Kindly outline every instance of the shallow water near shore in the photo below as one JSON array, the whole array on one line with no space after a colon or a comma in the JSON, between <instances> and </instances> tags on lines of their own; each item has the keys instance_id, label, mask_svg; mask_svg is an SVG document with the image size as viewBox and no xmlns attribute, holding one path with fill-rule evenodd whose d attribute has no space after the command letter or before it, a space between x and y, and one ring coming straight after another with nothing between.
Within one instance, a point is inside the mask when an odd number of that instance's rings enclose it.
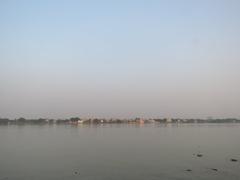
<instances>
[{"instance_id":1,"label":"shallow water near shore","mask_svg":"<svg viewBox=\"0 0 240 180\"><path fill-rule=\"evenodd\" d=\"M102 124L100 125L7 125L0 126L0 180L38 180L42 179L57 180L65 179L72 180L78 179L93 180L108 180L128 179L145 180L166 179L173 180L190 179L211 180L216 179L220 180L231 179L236 180L240 179L240 124L147 124L143 125L129 124ZM231 162L232 158L237 159L237 162ZM203 155L199 158L197 154Z\"/></svg>"}]
</instances>

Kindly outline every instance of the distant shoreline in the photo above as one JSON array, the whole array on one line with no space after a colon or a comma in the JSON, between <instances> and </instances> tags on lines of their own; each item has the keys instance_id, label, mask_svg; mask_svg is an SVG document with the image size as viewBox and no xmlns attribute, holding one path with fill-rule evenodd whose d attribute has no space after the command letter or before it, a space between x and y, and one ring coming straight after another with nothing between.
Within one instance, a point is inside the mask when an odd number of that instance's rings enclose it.
<instances>
[{"instance_id":1,"label":"distant shoreline","mask_svg":"<svg viewBox=\"0 0 240 180\"><path fill-rule=\"evenodd\" d=\"M148 119L143 118L125 119L112 119L96 118L82 119L78 117L73 117L75 118L63 119L46 119L42 118L36 119L30 119L20 118L16 119L0 118L0 124L10 124L8 125L15 124L74 124L72 125L81 124L141 124L160 123L162 124L167 123L165 124L172 123L172 124L179 123L184 123L182 124L189 123L200 123L198 124L205 123L240 123L240 119L233 118L217 119L192 119L172 118L164 118Z\"/></svg>"}]
</instances>

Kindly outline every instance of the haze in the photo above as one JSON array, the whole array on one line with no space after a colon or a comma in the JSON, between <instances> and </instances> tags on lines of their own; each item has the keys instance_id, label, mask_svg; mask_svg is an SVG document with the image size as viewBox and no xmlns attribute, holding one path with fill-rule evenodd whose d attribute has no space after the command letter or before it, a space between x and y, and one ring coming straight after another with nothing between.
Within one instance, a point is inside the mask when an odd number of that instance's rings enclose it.
<instances>
[{"instance_id":1,"label":"haze","mask_svg":"<svg viewBox=\"0 0 240 180\"><path fill-rule=\"evenodd\" d=\"M174 0L157 1L130 0L108 1L104 0L76 1L44 0L38 1L14 0L1 0L0 5L0 117L16 118L20 117L33 118L63 118L75 116L86 117L126 118L139 117L179 117L183 118L230 117L240 117L240 35L240 1L235 0L222 0L182 1Z\"/></svg>"}]
</instances>

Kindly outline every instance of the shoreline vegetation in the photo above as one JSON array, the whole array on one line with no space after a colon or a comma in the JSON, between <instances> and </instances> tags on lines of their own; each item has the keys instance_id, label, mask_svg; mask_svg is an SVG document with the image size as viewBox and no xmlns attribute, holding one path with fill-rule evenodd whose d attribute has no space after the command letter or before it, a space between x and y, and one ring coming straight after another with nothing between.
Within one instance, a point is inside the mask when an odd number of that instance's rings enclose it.
<instances>
[{"instance_id":1,"label":"shoreline vegetation","mask_svg":"<svg viewBox=\"0 0 240 180\"><path fill-rule=\"evenodd\" d=\"M70 124L74 125L81 124L141 124L160 123L240 123L240 119L233 118L217 119L190 119L170 118L166 118L146 119L142 118L126 119L114 119L94 118L88 118L84 119L77 117L71 117L73 118L65 119L47 119L43 118L35 119L30 119L20 118L16 119L0 118L0 125L23 124Z\"/></svg>"}]
</instances>

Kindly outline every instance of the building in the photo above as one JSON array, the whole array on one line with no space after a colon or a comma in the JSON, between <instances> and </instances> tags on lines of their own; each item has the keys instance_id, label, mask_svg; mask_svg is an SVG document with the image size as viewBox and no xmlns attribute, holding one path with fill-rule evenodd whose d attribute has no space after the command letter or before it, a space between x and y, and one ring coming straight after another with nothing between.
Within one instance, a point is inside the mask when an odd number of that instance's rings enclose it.
<instances>
[{"instance_id":1,"label":"building","mask_svg":"<svg viewBox=\"0 0 240 180\"><path fill-rule=\"evenodd\" d=\"M172 119L171 118L167 118L166 123L172 123Z\"/></svg>"}]
</instances>

